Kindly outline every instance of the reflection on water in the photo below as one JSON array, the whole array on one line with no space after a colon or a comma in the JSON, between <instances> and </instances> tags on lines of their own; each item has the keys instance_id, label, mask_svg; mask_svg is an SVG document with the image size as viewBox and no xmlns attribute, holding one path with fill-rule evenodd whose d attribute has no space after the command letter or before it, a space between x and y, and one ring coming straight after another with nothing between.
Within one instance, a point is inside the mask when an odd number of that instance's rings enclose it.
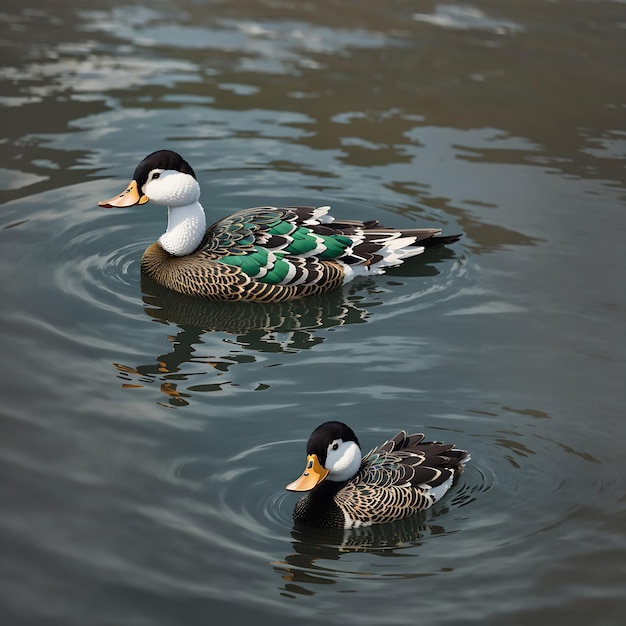
<instances>
[{"instance_id":1,"label":"reflection on water","mask_svg":"<svg viewBox=\"0 0 626 626\"><path fill-rule=\"evenodd\" d=\"M136 365L118 362L113 363L125 390L157 385L169 407L187 407L193 394L220 391L236 384L226 376L233 366L256 363L261 354L276 353L293 353L314 348L327 340L326 330L340 326L367 323L372 309L382 304L377 278L361 278L329 293L283 303L267 303L207 302L173 292L142 275L141 280L145 313L154 321L169 327L174 324L178 329L175 334L166 335L171 347L170 352L156 356L153 363ZM428 251L415 260L389 272L387 278L390 285L400 277L437 276L437 263L455 256L454 251L443 248ZM223 338L216 342L206 342L207 333L218 333ZM259 383L254 390L265 391L269 384Z\"/></svg>"},{"instance_id":2,"label":"reflection on water","mask_svg":"<svg viewBox=\"0 0 626 626\"><path fill-rule=\"evenodd\" d=\"M421 13L415 13L411 16L414 20L432 24L443 28L452 29L468 30L489 31L499 35L503 35L523 31L523 26L512 21L490 17L487 12L475 7L452 4L441 4L434 7L434 13L429 14Z\"/></svg>"},{"instance_id":3,"label":"reflection on water","mask_svg":"<svg viewBox=\"0 0 626 626\"><path fill-rule=\"evenodd\" d=\"M385 573L383 569L350 572L341 562L342 556L357 553L370 554L379 557L401 557L403 552L412 549L419 549L425 536L432 536L445 533L444 527L425 521L425 515L417 514L411 517L394 522L346 531L338 530L317 533L308 529L304 531L295 529L291 531L293 553L286 555L284 559L273 563L274 570L285 582L280 590L285 595L314 595L320 585L335 584L348 573L355 577L378 578L399 578L408 579L431 575L435 573L409 571Z\"/></svg>"},{"instance_id":4,"label":"reflection on water","mask_svg":"<svg viewBox=\"0 0 626 626\"><path fill-rule=\"evenodd\" d=\"M224 377L234 365L255 363L259 353L295 352L311 348L326 340L318 331L346 324L365 323L369 314L362 304L364 296L352 293L353 289L338 289L328 294L284 303L263 303L207 302L175 293L142 276L142 288L146 314L155 321L179 327L176 334L166 336L171 345L171 352L157 356L153 364L133 366L115 363L124 388L136 388L149 384L157 384L171 406L186 406L192 393L219 391L234 383ZM199 346L209 347L203 336L208 333L220 333L224 339L212 345L221 352L198 354ZM195 382L183 391L178 388L190 380ZM256 390L266 390L268 385L259 384ZM376 305L370 301L367 306Z\"/></svg>"}]
</instances>

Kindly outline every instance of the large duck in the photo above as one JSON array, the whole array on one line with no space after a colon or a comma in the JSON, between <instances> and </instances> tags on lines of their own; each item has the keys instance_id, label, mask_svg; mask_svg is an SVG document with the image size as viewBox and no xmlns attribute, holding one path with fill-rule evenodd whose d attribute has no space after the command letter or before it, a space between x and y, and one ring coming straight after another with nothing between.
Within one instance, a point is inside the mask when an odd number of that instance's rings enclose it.
<instances>
[{"instance_id":1,"label":"large duck","mask_svg":"<svg viewBox=\"0 0 626 626\"><path fill-rule=\"evenodd\" d=\"M386 268L399 265L405 259L422 253L426 248L444 245L458 240L461 235L443 236L438 228L396 229L383 227L376 221L336 220L328 214L330 207L259 207L240 211L219 220L207 228L204 209L200 203L200 187L193 169L178 153L168 150L158 150L144 158L135 169L133 179L121 194L98 204L102 207L128 207L150 201L168 208L168 223L166 232L144 252L141 262L142 271L158 283L177 292L209 300L284 301L321 293L335 288L359 275L382 274Z\"/></svg>"}]
</instances>

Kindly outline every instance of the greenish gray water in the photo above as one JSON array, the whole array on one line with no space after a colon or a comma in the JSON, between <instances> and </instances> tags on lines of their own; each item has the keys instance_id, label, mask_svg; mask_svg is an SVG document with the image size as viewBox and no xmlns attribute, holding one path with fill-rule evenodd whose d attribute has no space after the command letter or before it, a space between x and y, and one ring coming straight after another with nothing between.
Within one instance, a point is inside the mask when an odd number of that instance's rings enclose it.
<instances>
[{"instance_id":1,"label":"greenish gray water","mask_svg":"<svg viewBox=\"0 0 626 626\"><path fill-rule=\"evenodd\" d=\"M0 103L4 128L0 154L3 403L0 409L0 538L0 613L2 624L177 625L239 620L344 624L622 623L626 534L624 435L625 208L626 8L623 2L478 1L468 4L398 2L191 2L31 2L28 6L9 0L0 11L4 29ZM361 280L320 298L273 306L203 303L164 291L139 276L140 253L162 232L167 217L155 206L103 211L95 204L119 191L145 154L162 147L178 150L192 163L203 188L202 201L212 219L247 206L290 203L331 204L335 215L403 226L438 225L465 238L447 250L426 254L381 278ZM296 497L283 489L301 471L307 434L326 418L349 422L368 449L404 427L470 449L473 460L453 492L432 511L400 524L337 535L294 530L290 516Z\"/></svg>"}]
</instances>

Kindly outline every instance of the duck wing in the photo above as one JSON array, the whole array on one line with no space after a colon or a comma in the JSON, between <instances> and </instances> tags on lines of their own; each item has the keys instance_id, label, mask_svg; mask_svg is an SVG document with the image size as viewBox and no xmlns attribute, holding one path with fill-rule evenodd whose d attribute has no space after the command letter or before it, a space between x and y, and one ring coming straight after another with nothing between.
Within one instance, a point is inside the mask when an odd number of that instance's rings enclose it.
<instances>
[{"instance_id":1,"label":"duck wing","mask_svg":"<svg viewBox=\"0 0 626 626\"><path fill-rule=\"evenodd\" d=\"M327 220L331 222L332 218L325 216L330 207L287 207L283 208L271 207L257 207L236 212L216 222L208 228L200 248L208 252L213 252L221 256L249 254L259 248L297 256L313 256L322 259L332 259L340 257L345 250L353 244L351 236L358 230L356 226L350 225L345 229L323 227L323 222Z\"/></svg>"},{"instance_id":2,"label":"duck wing","mask_svg":"<svg viewBox=\"0 0 626 626\"><path fill-rule=\"evenodd\" d=\"M439 237L440 229L411 229L406 231L381 227L377 221L336 220L327 214L331 207L294 206L281 208L271 207L259 207L240 211L221 219L208 228L199 250L201 254L225 264L237 267L251 278L267 283L287 285L314 283L327 273L333 261L341 264L332 271L342 273L341 267L361 265L374 268L377 274L379 266L396 265L404 258L421 252L425 246L449 244L450 237Z\"/></svg>"},{"instance_id":3,"label":"duck wing","mask_svg":"<svg viewBox=\"0 0 626 626\"><path fill-rule=\"evenodd\" d=\"M206 259L236 268L251 279L272 285L291 285L314 284L322 280L332 281L340 285L344 277L341 268L324 262L341 258L353 244L353 240L340 232L317 233L316 229L320 224L316 216L320 211L311 207L301 209L291 208L259 207L237 212L218 221L208 228L198 251Z\"/></svg>"},{"instance_id":4,"label":"duck wing","mask_svg":"<svg viewBox=\"0 0 626 626\"><path fill-rule=\"evenodd\" d=\"M405 431L401 431L395 437L369 452L363 459L359 472L335 497L336 502L352 520L362 523L378 523L402 518L429 507L446 493L452 484L455 476L469 459L467 452L456 449L454 445L437 442L423 442L424 434L407 435Z\"/></svg>"}]
</instances>

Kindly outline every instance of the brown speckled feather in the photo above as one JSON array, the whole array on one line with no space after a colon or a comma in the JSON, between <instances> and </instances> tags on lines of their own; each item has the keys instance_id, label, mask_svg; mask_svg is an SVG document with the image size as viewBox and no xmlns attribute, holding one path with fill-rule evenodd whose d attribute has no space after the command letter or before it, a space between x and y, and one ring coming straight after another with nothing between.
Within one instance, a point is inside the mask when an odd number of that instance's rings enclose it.
<instances>
[{"instance_id":1,"label":"brown speckled feather","mask_svg":"<svg viewBox=\"0 0 626 626\"><path fill-rule=\"evenodd\" d=\"M224 300L236 301L245 300L264 302L281 302L321 293L342 285L344 278L344 272L340 265L331 261L315 262L320 268L321 275L324 280L313 284L288 285L270 284L254 280L235 267L219 262L217 254L212 251L201 251L193 255L181 258L169 254L156 242L145 251L141 261L141 268L144 273L156 282L168 288L183 294L213 301Z\"/></svg>"},{"instance_id":2,"label":"brown speckled feather","mask_svg":"<svg viewBox=\"0 0 626 626\"><path fill-rule=\"evenodd\" d=\"M434 442L423 442L424 434L408 435L402 430L392 439L364 456L359 473L336 494L335 500L346 516L358 523L380 523L402 518L430 507L435 501L429 490L452 478L461 471L460 461L468 455L464 451L456 450L453 445Z\"/></svg>"}]
</instances>

